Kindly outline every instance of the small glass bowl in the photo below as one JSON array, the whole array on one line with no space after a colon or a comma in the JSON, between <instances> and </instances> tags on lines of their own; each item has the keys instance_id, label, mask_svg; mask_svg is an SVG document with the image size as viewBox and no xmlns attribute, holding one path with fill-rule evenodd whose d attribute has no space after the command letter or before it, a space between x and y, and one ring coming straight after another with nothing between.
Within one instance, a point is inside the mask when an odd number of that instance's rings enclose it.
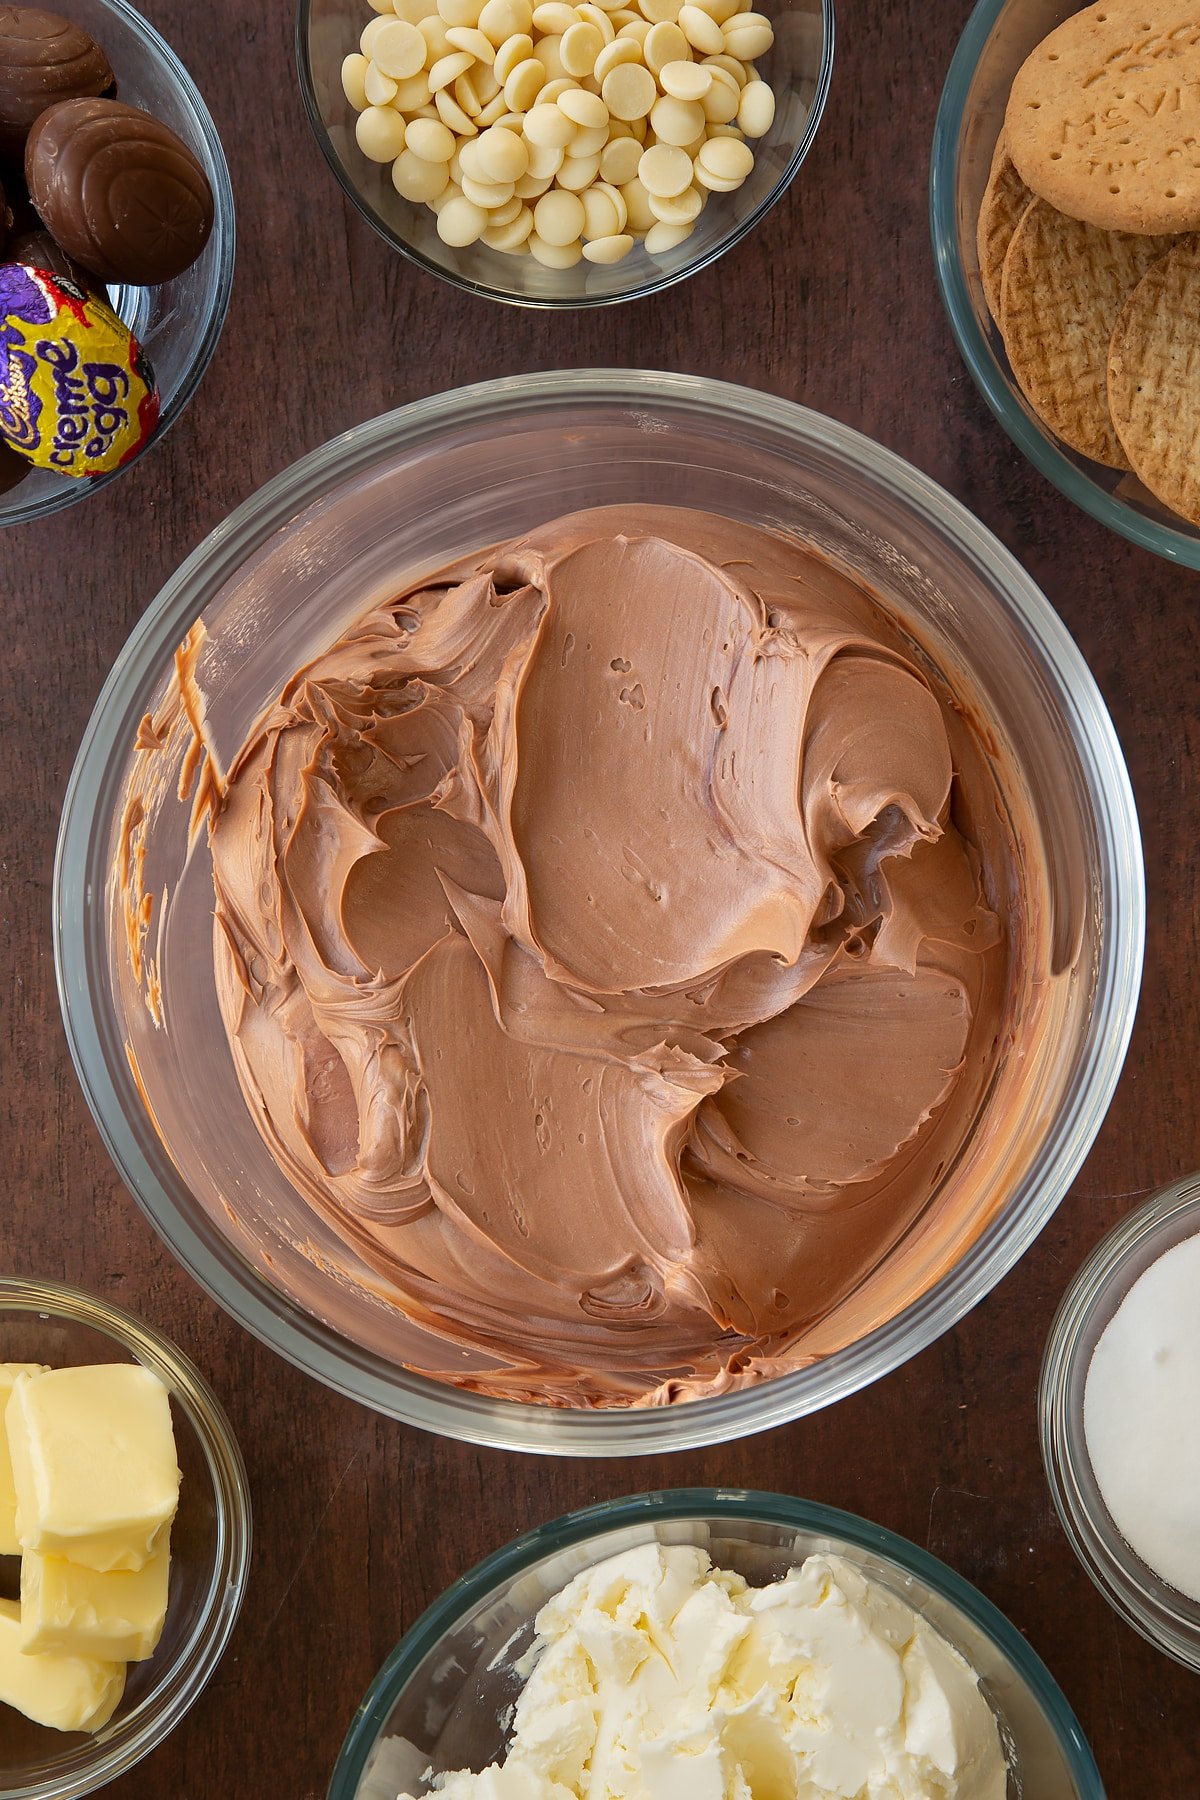
<instances>
[{"instance_id":1,"label":"small glass bowl","mask_svg":"<svg viewBox=\"0 0 1200 1800\"><path fill-rule=\"evenodd\" d=\"M1001 337L984 299L976 248L977 219L1012 81L1025 58L1052 29L1077 10L1076 0L979 0L962 35L948 73L937 114L930 165L930 218L937 278L953 332L973 380L1012 441L1061 492L1107 527L1156 554L1192 568L1200 568L1200 531L1164 507L1132 474L1110 469L1071 450L1041 422L1013 377Z\"/></svg>"},{"instance_id":2,"label":"small glass bowl","mask_svg":"<svg viewBox=\"0 0 1200 1800\"><path fill-rule=\"evenodd\" d=\"M210 361L224 325L232 284L235 256L235 213L231 183L217 129L190 75L158 33L126 0L71 0L69 15L102 46L115 73L120 100L149 112L182 138L202 164L213 191L215 212L212 234L200 258L177 278L153 287L111 286L107 298L150 357L162 398L159 422L145 449L157 444L185 410ZM38 468L0 498L0 527L50 515L90 495L118 478L131 463L94 478L76 479Z\"/></svg>"},{"instance_id":3,"label":"small glass bowl","mask_svg":"<svg viewBox=\"0 0 1200 1800\"><path fill-rule=\"evenodd\" d=\"M1167 1584L1129 1547L1111 1518L1094 1475L1086 1447L1083 1408L1086 1379L1096 1345L1135 1282L1168 1250L1200 1233L1200 1173L1165 1188L1128 1216L1099 1244L1081 1268L1059 1307L1046 1345L1039 1387L1039 1416L1042 1453L1049 1484L1063 1528L1086 1571L1114 1610L1148 1641L1187 1667L1200 1671L1200 1605Z\"/></svg>"},{"instance_id":4,"label":"small glass bowl","mask_svg":"<svg viewBox=\"0 0 1200 1800\"><path fill-rule=\"evenodd\" d=\"M209 1681L226 1647L241 1607L250 1559L251 1515L246 1469L227 1417L192 1363L158 1333L115 1305L55 1282L5 1277L0 1278L0 1361L37 1361L53 1366L136 1361L157 1374L168 1387L182 1481L178 1514L172 1527L170 1592L167 1617L160 1643L151 1659L129 1665L124 1696L113 1718L95 1734L61 1733L35 1724L6 1708L0 1743L0 1795L5 1800L73 1800L106 1787L153 1751L179 1722ZM5 1597L17 1598L18 1560L0 1557L0 1579Z\"/></svg>"},{"instance_id":5,"label":"small glass bowl","mask_svg":"<svg viewBox=\"0 0 1200 1800\"><path fill-rule=\"evenodd\" d=\"M421 1617L390 1654L357 1710L333 1773L326 1800L394 1800L397 1793L431 1794L424 1773L485 1766L503 1755L507 1724L521 1683L512 1666L533 1643L533 1619L542 1605L585 1567L646 1542L700 1545L718 1567L736 1570L755 1586L779 1579L813 1552L841 1555L925 1617L974 1669L997 1720L1010 1769L1009 1793L1044 1800L1105 1800L1102 1782L1082 1730L1045 1665L1006 1618L958 1574L910 1542L849 1513L789 1497L738 1490L693 1489L644 1494L575 1512L522 1535L457 1581Z\"/></svg>"},{"instance_id":6,"label":"small glass bowl","mask_svg":"<svg viewBox=\"0 0 1200 1800\"><path fill-rule=\"evenodd\" d=\"M754 143L755 166L740 190L710 197L685 243L652 258L639 243L620 263L604 266L583 261L565 272L546 269L530 256L506 255L479 242L462 249L445 245L436 232L436 216L427 206L403 200L391 183L389 165L369 162L355 139L355 113L344 95L340 73L344 56L358 50L362 30L373 16L367 0L298 0L296 50L302 97L317 142L340 184L370 224L394 248L426 270L471 293L514 304L544 308L592 307L648 296L704 268L739 242L785 192L812 145L828 95L834 52L833 0L785 0L766 9L776 31L775 44L757 66L777 96L775 118L768 135Z\"/></svg>"}]
</instances>

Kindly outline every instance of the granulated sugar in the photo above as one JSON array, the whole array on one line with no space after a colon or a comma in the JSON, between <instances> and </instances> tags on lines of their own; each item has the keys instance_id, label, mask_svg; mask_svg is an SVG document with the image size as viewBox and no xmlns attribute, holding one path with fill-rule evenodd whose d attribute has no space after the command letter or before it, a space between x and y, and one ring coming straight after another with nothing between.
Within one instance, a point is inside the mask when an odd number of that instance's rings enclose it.
<instances>
[{"instance_id":1,"label":"granulated sugar","mask_svg":"<svg viewBox=\"0 0 1200 1800\"><path fill-rule=\"evenodd\" d=\"M1094 1474L1109 1513L1127 1543L1163 1580L1193 1600L1200 1601L1200 1238L1199 1234L1168 1250L1135 1282L1099 1340L1086 1375L1083 1430Z\"/></svg>"}]
</instances>

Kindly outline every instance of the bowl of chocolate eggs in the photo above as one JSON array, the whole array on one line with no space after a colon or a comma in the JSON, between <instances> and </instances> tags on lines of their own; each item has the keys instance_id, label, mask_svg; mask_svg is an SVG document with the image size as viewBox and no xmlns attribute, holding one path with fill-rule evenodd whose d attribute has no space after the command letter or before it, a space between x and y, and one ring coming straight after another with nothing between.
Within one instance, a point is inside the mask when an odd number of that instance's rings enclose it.
<instances>
[{"instance_id":1,"label":"bowl of chocolate eggs","mask_svg":"<svg viewBox=\"0 0 1200 1800\"><path fill-rule=\"evenodd\" d=\"M171 49L125 0L72 0L65 14L21 5L0 10L0 524L18 523L62 509L116 476L179 418L209 363L225 320L234 266L234 207L228 171L215 126L194 83Z\"/></svg>"}]
</instances>

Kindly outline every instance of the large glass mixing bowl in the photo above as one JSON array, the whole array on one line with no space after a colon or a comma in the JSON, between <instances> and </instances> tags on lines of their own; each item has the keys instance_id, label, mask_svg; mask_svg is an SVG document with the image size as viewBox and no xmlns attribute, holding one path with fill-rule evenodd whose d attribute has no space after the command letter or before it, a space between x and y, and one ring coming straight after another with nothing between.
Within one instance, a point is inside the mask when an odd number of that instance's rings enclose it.
<instances>
[{"instance_id":1,"label":"large glass mixing bowl","mask_svg":"<svg viewBox=\"0 0 1200 1800\"><path fill-rule=\"evenodd\" d=\"M580 371L507 380L440 395L359 427L321 448L247 501L195 551L144 614L108 680L87 729L66 798L55 879L54 943L66 1028L86 1095L121 1174L182 1263L246 1327L321 1380L394 1416L459 1438L533 1451L628 1455L720 1441L778 1424L850 1393L915 1354L982 1298L1030 1244L1064 1195L1102 1121L1124 1057L1138 989L1144 931L1141 847L1127 774L1111 724L1085 664L1047 600L995 539L943 491L899 459L841 425L766 395L691 377L628 371ZM812 540L859 577L906 623L928 663L986 728L1023 858L1046 866L1045 901L1035 909L1041 968L1058 972L1053 1028L1001 1060L967 1148L975 1206L933 1229L924 1212L888 1257L894 1314L846 1302L844 1348L772 1381L674 1407L587 1411L493 1399L417 1374L454 1353L398 1314L386 1287L301 1200L264 1146L241 1094L217 1004L211 955L213 886L202 836L188 855L188 805L174 799L189 732L172 733L147 810L143 876L156 908L142 965L161 987L164 1027L156 1023L131 962L117 855L138 724L166 691L179 641L201 615L208 631L198 668L216 748L227 759L290 674L403 579L577 507L636 500L701 506ZM462 1351L464 1376L482 1362Z\"/></svg>"}]
</instances>

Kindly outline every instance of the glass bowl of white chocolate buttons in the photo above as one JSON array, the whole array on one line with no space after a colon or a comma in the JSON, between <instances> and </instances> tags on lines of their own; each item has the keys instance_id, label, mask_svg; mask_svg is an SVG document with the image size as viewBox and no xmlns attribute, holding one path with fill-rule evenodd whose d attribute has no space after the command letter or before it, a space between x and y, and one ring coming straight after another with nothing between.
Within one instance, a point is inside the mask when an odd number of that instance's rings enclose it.
<instances>
[{"instance_id":1,"label":"glass bowl of white chocolate buttons","mask_svg":"<svg viewBox=\"0 0 1200 1800\"><path fill-rule=\"evenodd\" d=\"M0 1794L12 1800L69 1800L105 1789L159 1745L207 1685L228 1642L240 1609L249 1565L251 1522L245 1466L225 1414L191 1363L159 1334L108 1302L54 1282L0 1277Z\"/></svg>"},{"instance_id":2,"label":"glass bowl of white chocolate buttons","mask_svg":"<svg viewBox=\"0 0 1200 1800\"><path fill-rule=\"evenodd\" d=\"M471 292L513 303L547 308L603 305L650 294L709 264L741 239L785 191L812 144L828 92L834 44L832 0L794 0L757 10L757 0L399 0L299 0L296 51L305 106L319 145L344 189L383 238L420 265Z\"/></svg>"}]
</instances>

